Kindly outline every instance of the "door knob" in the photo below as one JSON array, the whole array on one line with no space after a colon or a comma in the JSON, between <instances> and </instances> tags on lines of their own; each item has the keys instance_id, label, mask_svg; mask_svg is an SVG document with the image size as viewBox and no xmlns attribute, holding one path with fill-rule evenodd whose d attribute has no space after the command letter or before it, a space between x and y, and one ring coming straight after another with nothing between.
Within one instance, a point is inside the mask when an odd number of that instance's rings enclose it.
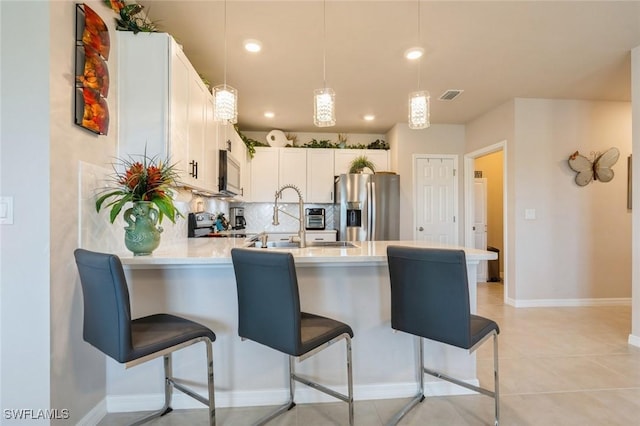
<instances>
[{"instance_id":1,"label":"door knob","mask_svg":"<svg viewBox=\"0 0 640 426\"><path fill-rule=\"evenodd\" d=\"M418 231L424 231L424 229L421 225L418 229Z\"/></svg>"}]
</instances>

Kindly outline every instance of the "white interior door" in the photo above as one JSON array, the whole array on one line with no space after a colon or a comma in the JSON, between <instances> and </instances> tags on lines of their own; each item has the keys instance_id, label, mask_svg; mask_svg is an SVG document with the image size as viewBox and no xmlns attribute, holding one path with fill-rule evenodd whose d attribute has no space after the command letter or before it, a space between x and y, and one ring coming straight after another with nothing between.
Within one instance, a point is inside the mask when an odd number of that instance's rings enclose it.
<instances>
[{"instance_id":1,"label":"white interior door","mask_svg":"<svg viewBox=\"0 0 640 426\"><path fill-rule=\"evenodd\" d=\"M473 230L474 234L475 248L486 250L487 246L487 178L474 178L474 213ZM486 260L479 262L477 269L477 282L487 282L488 264Z\"/></svg>"},{"instance_id":2,"label":"white interior door","mask_svg":"<svg viewBox=\"0 0 640 426\"><path fill-rule=\"evenodd\" d=\"M457 225L456 221L457 207L456 160L454 156L445 157L429 156L427 157L416 157L415 162L415 176L416 200L415 221L416 225L414 235L415 239L442 243L457 244Z\"/></svg>"}]
</instances>

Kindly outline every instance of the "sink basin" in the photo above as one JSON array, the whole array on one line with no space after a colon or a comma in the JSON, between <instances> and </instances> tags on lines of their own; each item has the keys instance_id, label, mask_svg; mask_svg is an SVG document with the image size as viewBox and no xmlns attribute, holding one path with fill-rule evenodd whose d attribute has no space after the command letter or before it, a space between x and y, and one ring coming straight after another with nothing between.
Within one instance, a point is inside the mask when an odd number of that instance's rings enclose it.
<instances>
[{"instance_id":1,"label":"sink basin","mask_svg":"<svg viewBox=\"0 0 640 426\"><path fill-rule=\"evenodd\" d=\"M306 245L307 248L321 247L328 248L350 248L357 247L354 243L347 241L316 241L312 242L308 242ZM279 241L267 241L267 248L299 248L299 242ZM251 243L248 247L258 248L262 248L262 244L259 240L255 242Z\"/></svg>"},{"instance_id":2,"label":"sink basin","mask_svg":"<svg viewBox=\"0 0 640 426\"><path fill-rule=\"evenodd\" d=\"M353 242L345 241L315 241L307 243L307 247L330 247L345 248L349 248L358 247Z\"/></svg>"}]
</instances>

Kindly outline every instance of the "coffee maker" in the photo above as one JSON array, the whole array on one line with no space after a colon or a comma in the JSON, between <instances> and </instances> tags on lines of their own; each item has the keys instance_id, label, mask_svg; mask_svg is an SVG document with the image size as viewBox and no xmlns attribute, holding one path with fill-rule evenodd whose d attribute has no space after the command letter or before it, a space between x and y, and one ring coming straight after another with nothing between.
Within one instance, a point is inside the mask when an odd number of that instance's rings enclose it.
<instances>
[{"instance_id":1,"label":"coffee maker","mask_svg":"<svg viewBox=\"0 0 640 426\"><path fill-rule=\"evenodd\" d=\"M244 215L244 207L230 207L230 224L233 230L241 230L246 228L246 221Z\"/></svg>"}]
</instances>

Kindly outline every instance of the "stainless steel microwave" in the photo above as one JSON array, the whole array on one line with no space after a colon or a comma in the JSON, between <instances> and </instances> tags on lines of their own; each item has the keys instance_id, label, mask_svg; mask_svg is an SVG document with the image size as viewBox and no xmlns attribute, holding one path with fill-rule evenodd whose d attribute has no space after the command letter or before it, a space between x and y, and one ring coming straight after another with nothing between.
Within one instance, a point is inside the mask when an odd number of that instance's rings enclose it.
<instances>
[{"instance_id":1,"label":"stainless steel microwave","mask_svg":"<svg viewBox=\"0 0 640 426\"><path fill-rule=\"evenodd\" d=\"M233 196L242 194L241 177L241 171L239 162L226 150L219 150L219 165L218 188L220 195Z\"/></svg>"}]
</instances>

